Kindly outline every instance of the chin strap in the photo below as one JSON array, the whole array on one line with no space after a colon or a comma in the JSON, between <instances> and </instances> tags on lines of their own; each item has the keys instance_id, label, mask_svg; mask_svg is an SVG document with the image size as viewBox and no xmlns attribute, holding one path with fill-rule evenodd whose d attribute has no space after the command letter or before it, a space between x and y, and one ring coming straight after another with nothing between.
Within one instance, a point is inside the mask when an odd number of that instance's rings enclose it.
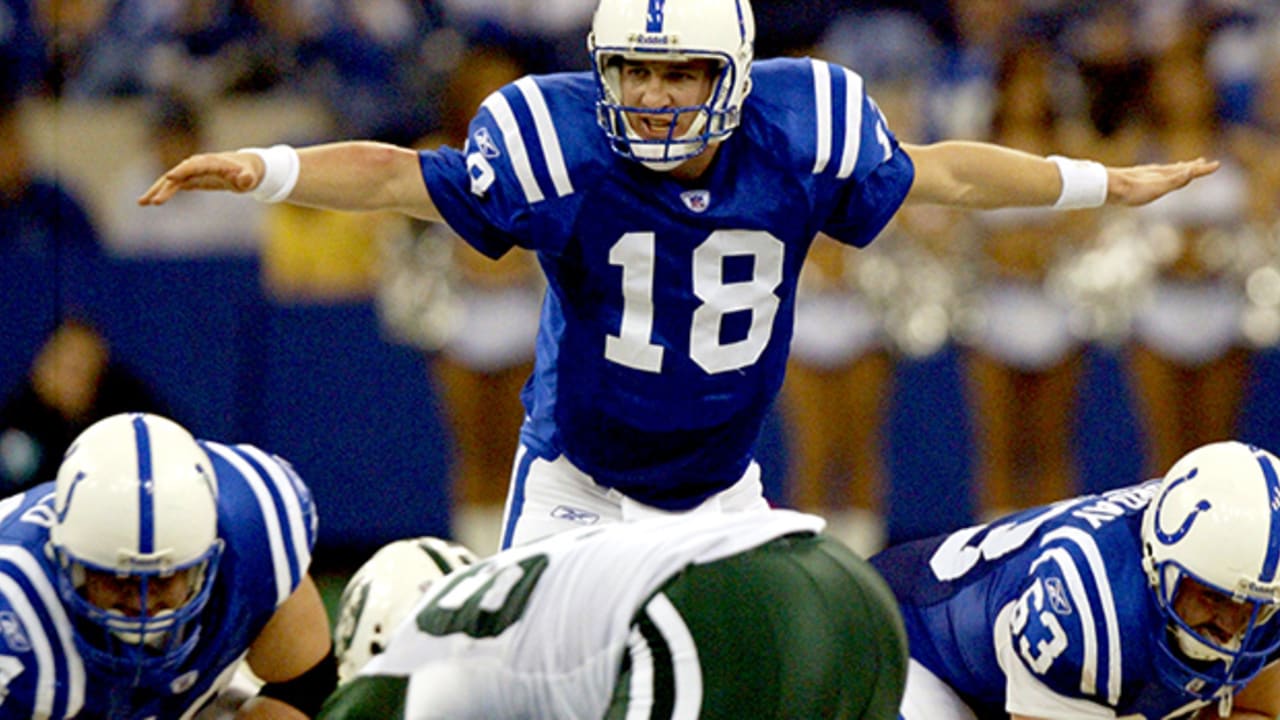
<instances>
[{"instance_id":1,"label":"chin strap","mask_svg":"<svg viewBox=\"0 0 1280 720\"><path fill-rule=\"evenodd\" d=\"M1231 713L1233 705L1233 698L1234 692L1232 686L1228 685L1222 689L1218 705L1218 715L1224 718L1229 717Z\"/></svg>"}]
</instances>

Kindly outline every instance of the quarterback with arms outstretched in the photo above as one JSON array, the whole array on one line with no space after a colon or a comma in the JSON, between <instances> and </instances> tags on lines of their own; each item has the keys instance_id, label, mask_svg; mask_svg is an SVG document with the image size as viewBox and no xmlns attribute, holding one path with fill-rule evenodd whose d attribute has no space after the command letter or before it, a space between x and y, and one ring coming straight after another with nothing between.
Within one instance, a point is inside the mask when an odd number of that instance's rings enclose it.
<instances>
[{"instance_id":1,"label":"quarterback with arms outstretched","mask_svg":"<svg viewBox=\"0 0 1280 720\"><path fill-rule=\"evenodd\" d=\"M193 156L166 172L138 201L160 205L181 190L251 191L258 199L348 210L389 209L445 223L480 251L496 258L516 246L535 251L548 281L532 378L522 394L527 411L507 505L503 544L519 543L579 524L638 518L653 511L762 509L765 503L753 450L764 418L781 385L792 331L797 277L811 242L819 231L856 247L870 243L906 199L981 209L1022 204L1070 207L1146 203L1217 168L1207 161L1118 169L1070 159L1046 159L987 144L955 142L924 146L900 145L856 73L825 61L783 58L753 63L754 22L749 0L601 0L589 41L593 71L523 78L489 96L474 119L465 148L420 152L369 142L343 142L296 150L286 146Z\"/></svg>"},{"instance_id":2,"label":"quarterback with arms outstretched","mask_svg":"<svg viewBox=\"0 0 1280 720\"><path fill-rule=\"evenodd\" d=\"M130 414L111 416L89 427L71 444L56 480L0 502L0 718L176 719L227 717L283 720L310 717L337 681L324 605L307 572L317 523L309 492L285 462L253 447L198 441L175 422L154 415ZM231 680L244 661L265 683L257 697L242 703L226 703L220 692L245 700Z\"/></svg>"},{"instance_id":3,"label":"quarterback with arms outstretched","mask_svg":"<svg viewBox=\"0 0 1280 720\"><path fill-rule=\"evenodd\" d=\"M890 583L903 609L912 658L902 716L907 720L951 720L1012 717L1017 720L1149 719L1224 717L1274 720L1280 711L1280 574L1280 460L1270 453L1235 441L1201 446L1180 459L1161 480L1027 510L987 524L885 550L871 560Z\"/></svg>"}]
</instances>

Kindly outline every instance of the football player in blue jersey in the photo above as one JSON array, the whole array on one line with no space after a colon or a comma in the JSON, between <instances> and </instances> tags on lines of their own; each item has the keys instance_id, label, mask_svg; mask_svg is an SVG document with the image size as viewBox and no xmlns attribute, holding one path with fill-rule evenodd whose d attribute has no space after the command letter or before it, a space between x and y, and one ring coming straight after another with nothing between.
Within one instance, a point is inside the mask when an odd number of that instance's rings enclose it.
<instances>
[{"instance_id":1,"label":"football player in blue jersey","mask_svg":"<svg viewBox=\"0 0 1280 720\"><path fill-rule=\"evenodd\" d=\"M341 142L297 150L283 145L193 156L164 173L138 202L160 205L181 190L250 191L259 200L350 210L388 209L445 223L479 250L496 258L516 246L534 251L548 280L532 375L522 394L527 411L506 508L504 547L578 525L698 508L726 511L766 507L752 448L782 382L792 330L797 277L811 242L819 231L856 247L869 244L906 200L978 208L1043 205L1064 208L1146 203L1214 170L1218 164L1200 159L1169 165L1111 168L1089 161L1035 156L988 144L962 142L900 146L856 72L811 58L753 61L754 20L748 0L600 0L589 39L593 71L525 77L487 97L474 119L465 148L421 152L370 142Z\"/></svg>"},{"instance_id":2,"label":"football player in blue jersey","mask_svg":"<svg viewBox=\"0 0 1280 720\"><path fill-rule=\"evenodd\" d=\"M173 421L154 415L127 414L109 417L85 429L68 451L55 480L0 501L0 718L77 718L81 720L131 718L304 718L312 716L338 679L326 611L307 570L317 526L310 493L286 462L251 446L198 441ZM242 684L231 683L246 662L257 696L229 707L220 693L242 693Z\"/></svg>"},{"instance_id":3,"label":"football player in blue jersey","mask_svg":"<svg viewBox=\"0 0 1280 720\"><path fill-rule=\"evenodd\" d=\"M907 629L911 658L902 716L906 719L1012 718L1016 720L1077 720L1085 718L1275 718L1280 715L1280 582L1280 458L1241 442L1225 441L1198 447L1177 461L1163 479L1023 511L991 523L886 549L871 559L899 600Z\"/></svg>"}]
</instances>

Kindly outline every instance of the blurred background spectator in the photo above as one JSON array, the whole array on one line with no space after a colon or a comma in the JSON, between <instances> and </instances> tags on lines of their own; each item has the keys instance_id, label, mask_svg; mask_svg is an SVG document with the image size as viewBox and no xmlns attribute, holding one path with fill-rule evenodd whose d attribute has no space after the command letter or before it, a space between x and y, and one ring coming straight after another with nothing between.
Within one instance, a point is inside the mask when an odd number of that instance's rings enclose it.
<instances>
[{"instance_id":1,"label":"blurred background spectator","mask_svg":"<svg viewBox=\"0 0 1280 720\"><path fill-rule=\"evenodd\" d=\"M477 39L483 44L492 44L496 37L502 37L505 47L522 58L522 63L532 72L542 73L565 70L587 70L589 65L585 41L597 0L441 0L447 22L470 38Z\"/></svg>"},{"instance_id":2,"label":"blurred background spectator","mask_svg":"<svg viewBox=\"0 0 1280 720\"><path fill-rule=\"evenodd\" d=\"M6 91L14 93L19 96L39 86L46 74L47 51L45 39L40 30L31 0L0 0L0 68L3 72L3 82L14 89Z\"/></svg>"},{"instance_id":3,"label":"blurred background spectator","mask_svg":"<svg viewBox=\"0 0 1280 720\"><path fill-rule=\"evenodd\" d=\"M245 203L232 195L216 193L190 193L175 199L174 212L157 214L137 205L136 200L160 174L189 156L208 149L206 121L203 110L196 102L176 92L161 92L149 97L145 110L147 151L138 156L137 161L120 168L111 204L103 210L107 227L105 245L110 252L121 257L203 257L223 255L256 255L260 250L265 206Z\"/></svg>"},{"instance_id":4,"label":"blurred background spectator","mask_svg":"<svg viewBox=\"0 0 1280 720\"><path fill-rule=\"evenodd\" d=\"M78 295L87 289L83 280L94 277L101 255L100 237L95 224L83 203L58 177L48 175L34 156L23 126L24 106L16 75L5 74L0 80L0 229L0 263L13 267L21 266L29 276L39 278L60 302L68 301L67 295Z\"/></svg>"},{"instance_id":5,"label":"blurred background spectator","mask_svg":"<svg viewBox=\"0 0 1280 720\"><path fill-rule=\"evenodd\" d=\"M1072 437L1078 388L1083 372L1084 339L1071 327L1071 305L1050 284L1054 268L1070 258L1083 243L1095 214L1028 208L973 213L982 252L981 324L966 355L969 387L972 393L981 513L990 518L1012 510L1051 502L1076 493ZM1087 133L1082 118L1070 113L1080 83L1051 44L1024 31L1019 42L1004 43L991 78L992 103L989 127L983 131L984 139L1038 155L1087 156Z\"/></svg>"},{"instance_id":6,"label":"blurred background spectator","mask_svg":"<svg viewBox=\"0 0 1280 720\"><path fill-rule=\"evenodd\" d=\"M255 0L34 0L48 49L49 71L45 78L46 91L61 98L96 99L141 95L177 87L200 98L267 88L282 80L291 62L291 47L271 34L262 17L269 5Z\"/></svg>"},{"instance_id":7,"label":"blurred background spectator","mask_svg":"<svg viewBox=\"0 0 1280 720\"><path fill-rule=\"evenodd\" d=\"M67 318L55 329L40 348L24 381L0 404L0 493L6 496L54 478L64 453L76 436L95 421L123 412L169 413L166 408L139 377L120 363L113 361L107 340L96 327L83 319Z\"/></svg>"},{"instance_id":8,"label":"blurred background spectator","mask_svg":"<svg viewBox=\"0 0 1280 720\"><path fill-rule=\"evenodd\" d=\"M796 303L796 319L787 374L780 397L786 419L791 462L786 483L788 505L831 518L834 531L861 552L871 552L883 545L884 531L880 521L885 478L881 432L888 403L893 360L876 311L856 284L856 251L821 235L814 243L801 274Z\"/></svg>"},{"instance_id":9,"label":"blurred background spectator","mask_svg":"<svg viewBox=\"0 0 1280 720\"><path fill-rule=\"evenodd\" d=\"M1210 28L1205 17L1192 14L1162 19L1159 44L1152 48L1146 94L1147 121L1133 152L1133 162L1159 162L1174 158L1216 157L1223 165L1198 191L1135 210L1158 269L1150 300L1136 316L1131 361L1138 402L1149 448L1147 466L1150 473L1175 461L1189 447L1233 436L1250 371L1250 353L1240 328L1246 301L1242 286L1230 265L1240 246L1236 239L1246 219L1249 181L1241 162L1230 153L1215 85L1208 69L1206 52Z\"/></svg>"},{"instance_id":10,"label":"blurred background spectator","mask_svg":"<svg viewBox=\"0 0 1280 720\"><path fill-rule=\"evenodd\" d=\"M295 303L367 300L373 297L378 282L381 244L391 236L403 230L404 218L385 214L342 212L312 208L282 203L267 207L261 253L261 270L265 289L275 300L286 303Z\"/></svg>"},{"instance_id":11,"label":"blurred background spectator","mask_svg":"<svg viewBox=\"0 0 1280 720\"><path fill-rule=\"evenodd\" d=\"M532 254L516 249L496 261L481 255L442 224L422 223L387 247L380 297L384 320L398 337L427 353L434 387L441 398L451 436L451 481L454 527L460 542L484 554L498 550L502 512L524 413L519 394L533 367L534 347L544 282ZM423 148L465 145L470 120L488 95L525 74L525 59L504 46L475 41L462 56L447 85L440 130L416 143Z\"/></svg>"},{"instance_id":12,"label":"blurred background spectator","mask_svg":"<svg viewBox=\"0 0 1280 720\"><path fill-rule=\"evenodd\" d=\"M293 0L277 4L258 0L253 5L273 9L275 27L296 46L297 80L302 90L322 100L337 120L337 131L340 136L378 139L408 146L439 123L440 92L448 72L461 49L456 33L442 32L442 16L433 2L417 0Z\"/></svg>"}]
</instances>

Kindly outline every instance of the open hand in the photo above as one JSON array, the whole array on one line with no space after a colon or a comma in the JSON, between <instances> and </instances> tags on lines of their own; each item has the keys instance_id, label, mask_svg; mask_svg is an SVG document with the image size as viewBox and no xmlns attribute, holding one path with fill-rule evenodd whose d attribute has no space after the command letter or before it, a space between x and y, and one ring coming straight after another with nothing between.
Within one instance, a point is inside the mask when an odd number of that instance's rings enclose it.
<instances>
[{"instance_id":1,"label":"open hand","mask_svg":"<svg viewBox=\"0 0 1280 720\"><path fill-rule=\"evenodd\" d=\"M1108 167L1108 202L1134 206L1146 204L1172 191L1188 185L1191 181L1216 171L1221 164L1217 161L1199 159L1169 164L1158 164L1124 167Z\"/></svg>"},{"instance_id":2,"label":"open hand","mask_svg":"<svg viewBox=\"0 0 1280 720\"><path fill-rule=\"evenodd\" d=\"M252 153L236 152L222 152L195 155L186 159L163 174L138 200L139 205L162 205L180 191L201 190L216 190L242 193L250 191L260 183L265 169L261 158Z\"/></svg>"}]
</instances>

